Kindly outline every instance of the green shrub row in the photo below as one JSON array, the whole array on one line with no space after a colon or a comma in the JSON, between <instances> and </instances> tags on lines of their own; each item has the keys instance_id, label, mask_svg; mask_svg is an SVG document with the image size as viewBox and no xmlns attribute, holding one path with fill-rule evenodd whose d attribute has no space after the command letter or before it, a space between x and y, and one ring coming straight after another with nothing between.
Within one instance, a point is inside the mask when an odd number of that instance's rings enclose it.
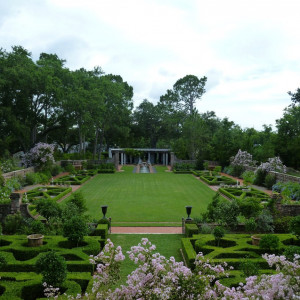
<instances>
[{"instance_id":1,"label":"green shrub row","mask_svg":"<svg viewBox=\"0 0 300 300\"><path fill-rule=\"evenodd\" d=\"M194 267L195 257L196 259L196 253L192 244L190 238L182 238L181 240L183 255L185 259L186 263L188 267L193 269Z\"/></svg>"},{"instance_id":2,"label":"green shrub row","mask_svg":"<svg viewBox=\"0 0 300 300\"><path fill-rule=\"evenodd\" d=\"M99 236L103 239L106 240L108 235L108 225L106 224L98 224L94 232L93 231L93 236Z\"/></svg>"},{"instance_id":3,"label":"green shrub row","mask_svg":"<svg viewBox=\"0 0 300 300\"><path fill-rule=\"evenodd\" d=\"M189 224L191 223L186 223L185 226L185 233L186 237L191 237L195 234L198 234L199 232L198 226L195 224L193 223Z\"/></svg>"},{"instance_id":4,"label":"green shrub row","mask_svg":"<svg viewBox=\"0 0 300 300\"><path fill-rule=\"evenodd\" d=\"M115 169L98 169L98 173L100 174L100 173L104 174L102 173L115 173Z\"/></svg>"},{"instance_id":5,"label":"green shrub row","mask_svg":"<svg viewBox=\"0 0 300 300\"><path fill-rule=\"evenodd\" d=\"M176 174L192 174L192 170L181 170L183 171L179 170L175 170L174 168L173 173Z\"/></svg>"},{"instance_id":6,"label":"green shrub row","mask_svg":"<svg viewBox=\"0 0 300 300\"><path fill-rule=\"evenodd\" d=\"M262 201L267 201L270 199L269 195L265 194L265 193L260 191L253 188L249 188L250 191L244 191L240 188L220 188L219 191L222 194L233 200L233 199L240 200L241 200L247 197L254 197L259 199Z\"/></svg>"},{"instance_id":7,"label":"green shrub row","mask_svg":"<svg viewBox=\"0 0 300 300\"><path fill-rule=\"evenodd\" d=\"M236 181L228 177L224 176L222 176L219 178L215 176L214 176L203 175L199 178L209 185L219 185L223 183L224 184L228 185L232 185L236 184Z\"/></svg>"},{"instance_id":8,"label":"green shrub row","mask_svg":"<svg viewBox=\"0 0 300 300\"><path fill-rule=\"evenodd\" d=\"M73 191L71 187L65 188L67 187L58 187L46 186L44 187L38 187L28 191L27 194L27 198L30 203L36 197L37 197L41 196L46 199L50 199L56 202L64 196ZM40 190L43 188L47 188L47 191L44 192ZM58 194L56 195L58 196L52 197L49 196L54 194Z\"/></svg>"}]
</instances>

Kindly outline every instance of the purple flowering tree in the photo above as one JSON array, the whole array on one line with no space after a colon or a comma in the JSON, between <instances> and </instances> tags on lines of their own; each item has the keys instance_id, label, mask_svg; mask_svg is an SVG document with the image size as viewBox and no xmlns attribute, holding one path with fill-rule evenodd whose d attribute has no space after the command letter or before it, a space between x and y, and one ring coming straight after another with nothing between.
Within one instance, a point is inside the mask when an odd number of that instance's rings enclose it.
<instances>
[{"instance_id":1,"label":"purple flowering tree","mask_svg":"<svg viewBox=\"0 0 300 300\"><path fill-rule=\"evenodd\" d=\"M243 166L241 167L249 166L253 165L252 155L246 151L241 151L243 150L239 149L237 154L233 157L231 159L231 165L236 166Z\"/></svg>"},{"instance_id":2,"label":"purple flowering tree","mask_svg":"<svg viewBox=\"0 0 300 300\"><path fill-rule=\"evenodd\" d=\"M41 170L46 168L50 166L55 162L53 154L54 152L54 148L55 148L53 144L42 143L38 143L27 153L24 155L23 159L23 163L26 167L33 166Z\"/></svg>"},{"instance_id":3,"label":"purple flowering tree","mask_svg":"<svg viewBox=\"0 0 300 300\"><path fill-rule=\"evenodd\" d=\"M264 163L260 163L262 164L257 168L266 172L274 171L277 172L286 173L286 167L282 162L279 157L276 157L272 158L268 158L268 161Z\"/></svg>"},{"instance_id":4,"label":"purple flowering tree","mask_svg":"<svg viewBox=\"0 0 300 300\"><path fill-rule=\"evenodd\" d=\"M266 254L262 256L268 263L270 267L275 266L277 273L271 275L251 276L247 278L245 283L236 288L230 288L223 285L217 279L228 275L225 271L226 263L217 265L212 264L200 252L196 257L194 270L185 267L182 262L176 262L174 258L167 259L158 253L154 253L155 247L145 237L138 246L131 247L131 249L128 253L130 259L139 266L128 277L126 284L114 289L110 289L108 285L115 284L118 276L120 262L125 259L120 247L115 248L112 242L109 240L101 253L97 256L92 258L91 261L96 267L96 272L93 285L92 294L78 295L75 299L106 299L110 300L125 299L240 299L299 299L300 295L300 270L299 261L300 255L295 255L294 261L289 261L283 256L270 255Z\"/></svg>"}]
</instances>

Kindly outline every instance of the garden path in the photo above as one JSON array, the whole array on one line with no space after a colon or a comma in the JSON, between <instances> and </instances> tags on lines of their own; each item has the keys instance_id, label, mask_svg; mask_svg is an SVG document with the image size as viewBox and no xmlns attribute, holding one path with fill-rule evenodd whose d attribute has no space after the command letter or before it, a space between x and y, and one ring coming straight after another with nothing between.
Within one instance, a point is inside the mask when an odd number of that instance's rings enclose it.
<instances>
[{"instance_id":1,"label":"garden path","mask_svg":"<svg viewBox=\"0 0 300 300\"><path fill-rule=\"evenodd\" d=\"M114 234L182 234L182 227L111 227L111 233Z\"/></svg>"}]
</instances>

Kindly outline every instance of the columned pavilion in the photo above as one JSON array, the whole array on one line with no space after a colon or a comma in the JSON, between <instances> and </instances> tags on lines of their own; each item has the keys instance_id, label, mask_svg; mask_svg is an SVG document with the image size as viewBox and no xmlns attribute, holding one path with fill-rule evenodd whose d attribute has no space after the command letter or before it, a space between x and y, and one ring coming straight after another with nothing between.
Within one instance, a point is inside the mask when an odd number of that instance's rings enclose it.
<instances>
[{"instance_id":1,"label":"columned pavilion","mask_svg":"<svg viewBox=\"0 0 300 300\"><path fill-rule=\"evenodd\" d=\"M144 148L133 148L129 150L134 150L139 152L139 156L134 156L128 153L128 149L122 148L110 148L109 151L109 158L112 158L116 167L119 165L133 164L137 164L143 161L153 164L169 165L173 166L174 162L174 153L169 149Z\"/></svg>"}]
</instances>

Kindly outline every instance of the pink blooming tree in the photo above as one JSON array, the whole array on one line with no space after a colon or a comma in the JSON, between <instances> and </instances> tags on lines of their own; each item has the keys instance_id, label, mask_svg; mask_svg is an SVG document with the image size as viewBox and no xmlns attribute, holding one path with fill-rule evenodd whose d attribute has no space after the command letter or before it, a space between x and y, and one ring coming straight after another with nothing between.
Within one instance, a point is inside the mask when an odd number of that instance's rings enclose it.
<instances>
[{"instance_id":1,"label":"pink blooming tree","mask_svg":"<svg viewBox=\"0 0 300 300\"><path fill-rule=\"evenodd\" d=\"M33 166L38 168L39 169L43 169L51 165L55 162L53 154L54 152L54 148L55 148L53 144L42 143L38 143L27 153L24 155L23 160L23 164L28 167L29 166Z\"/></svg>"},{"instance_id":2,"label":"pink blooming tree","mask_svg":"<svg viewBox=\"0 0 300 300\"><path fill-rule=\"evenodd\" d=\"M112 242L109 240L101 253L97 256L92 258L91 261L96 267L96 273L93 286L92 294L78 295L76 299L106 299L111 300L128 299L242 299L300 299L300 273L299 260L300 256L295 255L294 261L289 261L283 256L279 256L264 254L263 258L267 260L268 264L276 267L277 274L270 275L252 276L247 278L245 283L236 288L230 288L223 285L217 280L221 277L228 276L225 271L226 263L215 265L210 262L200 252L196 257L194 270L185 267L182 262L176 262L174 258L167 259L158 253L154 253L156 247L146 239L142 239L141 243L136 246L132 247L128 253L130 259L139 266L128 277L126 284L114 289L109 289L108 286L116 283L119 277L119 270L120 262L125 259L120 247L115 248Z\"/></svg>"}]
</instances>

